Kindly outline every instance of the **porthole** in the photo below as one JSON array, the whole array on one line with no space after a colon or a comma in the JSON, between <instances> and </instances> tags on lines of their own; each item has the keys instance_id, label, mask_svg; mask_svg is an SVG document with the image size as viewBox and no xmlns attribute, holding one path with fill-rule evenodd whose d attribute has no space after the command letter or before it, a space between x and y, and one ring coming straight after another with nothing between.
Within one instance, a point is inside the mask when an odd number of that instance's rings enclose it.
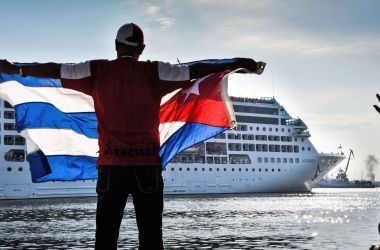
<instances>
[{"instance_id":1,"label":"porthole","mask_svg":"<svg viewBox=\"0 0 380 250\"><path fill-rule=\"evenodd\" d=\"M301 141L304 142L304 138L302 138Z\"/></svg>"},{"instance_id":2,"label":"porthole","mask_svg":"<svg viewBox=\"0 0 380 250\"><path fill-rule=\"evenodd\" d=\"M253 173L255 170L255 168L252 168Z\"/></svg>"},{"instance_id":3,"label":"porthole","mask_svg":"<svg viewBox=\"0 0 380 250\"><path fill-rule=\"evenodd\" d=\"M239 172L241 172L241 168L239 168Z\"/></svg>"},{"instance_id":4,"label":"porthole","mask_svg":"<svg viewBox=\"0 0 380 250\"><path fill-rule=\"evenodd\" d=\"M282 128L281 131L284 132L284 128Z\"/></svg>"},{"instance_id":5,"label":"porthole","mask_svg":"<svg viewBox=\"0 0 380 250\"><path fill-rule=\"evenodd\" d=\"M187 168L187 171L190 171L190 168Z\"/></svg>"},{"instance_id":6,"label":"porthole","mask_svg":"<svg viewBox=\"0 0 380 250\"><path fill-rule=\"evenodd\" d=\"M205 168L202 168L202 171L205 171Z\"/></svg>"},{"instance_id":7,"label":"porthole","mask_svg":"<svg viewBox=\"0 0 380 250\"><path fill-rule=\"evenodd\" d=\"M235 171L233 167L232 170L233 171Z\"/></svg>"},{"instance_id":8,"label":"porthole","mask_svg":"<svg viewBox=\"0 0 380 250\"><path fill-rule=\"evenodd\" d=\"M251 132L253 129L253 127L251 125L250 128Z\"/></svg>"},{"instance_id":9,"label":"porthole","mask_svg":"<svg viewBox=\"0 0 380 250\"><path fill-rule=\"evenodd\" d=\"M278 171L279 172L282 170L279 168Z\"/></svg>"},{"instance_id":10,"label":"porthole","mask_svg":"<svg viewBox=\"0 0 380 250\"><path fill-rule=\"evenodd\" d=\"M194 171L197 171L197 168L194 168Z\"/></svg>"},{"instance_id":11,"label":"porthole","mask_svg":"<svg viewBox=\"0 0 380 250\"><path fill-rule=\"evenodd\" d=\"M270 126L269 131L272 131L272 128Z\"/></svg>"},{"instance_id":12,"label":"porthole","mask_svg":"<svg viewBox=\"0 0 380 250\"><path fill-rule=\"evenodd\" d=\"M288 130L289 134L291 131L289 128Z\"/></svg>"},{"instance_id":13,"label":"porthole","mask_svg":"<svg viewBox=\"0 0 380 250\"><path fill-rule=\"evenodd\" d=\"M297 142L299 140L296 138L294 138L294 141Z\"/></svg>"},{"instance_id":14,"label":"porthole","mask_svg":"<svg viewBox=\"0 0 380 250\"><path fill-rule=\"evenodd\" d=\"M12 171L12 169L13 168L9 167L8 166L7 171Z\"/></svg>"},{"instance_id":15,"label":"porthole","mask_svg":"<svg viewBox=\"0 0 380 250\"><path fill-rule=\"evenodd\" d=\"M171 171L174 171L174 168L171 168Z\"/></svg>"},{"instance_id":16,"label":"porthole","mask_svg":"<svg viewBox=\"0 0 380 250\"><path fill-rule=\"evenodd\" d=\"M209 171L212 171L212 168L209 168Z\"/></svg>"},{"instance_id":17,"label":"porthole","mask_svg":"<svg viewBox=\"0 0 380 250\"><path fill-rule=\"evenodd\" d=\"M263 131L266 131L266 127L263 127Z\"/></svg>"},{"instance_id":18,"label":"porthole","mask_svg":"<svg viewBox=\"0 0 380 250\"><path fill-rule=\"evenodd\" d=\"M266 167L265 171L267 172L268 170Z\"/></svg>"},{"instance_id":19,"label":"porthole","mask_svg":"<svg viewBox=\"0 0 380 250\"><path fill-rule=\"evenodd\" d=\"M179 171L182 171L182 168L179 168Z\"/></svg>"},{"instance_id":20,"label":"porthole","mask_svg":"<svg viewBox=\"0 0 380 250\"><path fill-rule=\"evenodd\" d=\"M23 168L21 167L18 168L19 171L23 171Z\"/></svg>"},{"instance_id":21,"label":"porthole","mask_svg":"<svg viewBox=\"0 0 380 250\"><path fill-rule=\"evenodd\" d=\"M312 150L310 149L312 148L308 147L308 151Z\"/></svg>"},{"instance_id":22,"label":"porthole","mask_svg":"<svg viewBox=\"0 0 380 250\"><path fill-rule=\"evenodd\" d=\"M259 172L261 172L261 168L259 168Z\"/></svg>"},{"instance_id":23,"label":"porthole","mask_svg":"<svg viewBox=\"0 0 380 250\"><path fill-rule=\"evenodd\" d=\"M300 148L302 149L303 152L305 149L305 147Z\"/></svg>"},{"instance_id":24,"label":"porthole","mask_svg":"<svg viewBox=\"0 0 380 250\"><path fill-rule=\"evenodd\" d=\"M259 127L256 127L256 130L259 131Z\"/></svg>"},{"instance_id":25,"label":"porthole","mask_svg":"<svg viewBox=\"0 0 380 250\"><path fill-rule=\"evenodd\" d=\"M246 168L246 172L248 172L248 168Z\"/></svg>"},{"instance_id":26,"label":"porthole","mask_svg":"<svg viewBox=\"0 0 380 250\"><path fill-rule=\"evenodd\" d=\"M272 167L272 172L274 172L274 169Z\"/></svg>"},{"instance_id":27,"label":"porthole","mask_svg":"<svg viewBox=\"0 0 380 250\"><path fill-rule=\"evenodd\" d=\"M278 128L275 128L275 131L278 132Z\"/></svg>"}]
</instances>

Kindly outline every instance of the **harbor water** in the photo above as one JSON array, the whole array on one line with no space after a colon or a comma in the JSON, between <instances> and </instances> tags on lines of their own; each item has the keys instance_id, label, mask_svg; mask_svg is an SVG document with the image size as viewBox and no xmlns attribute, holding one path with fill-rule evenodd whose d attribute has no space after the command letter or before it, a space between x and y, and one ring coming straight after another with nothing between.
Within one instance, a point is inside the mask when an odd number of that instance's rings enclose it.
<instances>
[{"instance_id":1,"label":"harbor water","mask_svg":"<svg viewBox=\"0 0 380 250\"><path fill-rule=\"evenodd\" d=\"M377 226L380 220L380 188L373 189L314 189L312 193L274 194L214 195L190 196L166 196L163 223L165 249L368 249L372 243L380 243L380 237L377 231ZM0 200L0 249L94 249L96 197L91 198L73 198L26 200ZM137 231L132 203L128 202L120 232L119 249L137 249Z\"/></svg>"}]
</instances>

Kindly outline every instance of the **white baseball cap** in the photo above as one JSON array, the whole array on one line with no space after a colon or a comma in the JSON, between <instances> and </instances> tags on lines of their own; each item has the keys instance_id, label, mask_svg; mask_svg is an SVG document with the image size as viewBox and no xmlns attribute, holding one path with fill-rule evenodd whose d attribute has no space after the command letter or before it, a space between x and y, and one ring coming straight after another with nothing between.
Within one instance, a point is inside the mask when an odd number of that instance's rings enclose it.
<instances>
[{"instance_id":1,"label":"white baseball cap","mask_svg":"<svg viewBox=\"0 0 380 250\"><path fill-rule=\"evenodd\" d=\"M144 43L144 35L142 29L137 25L133 23L127 23L120 27L117 33L116 40L117 41L124 44L132 46L136 46L143 45Z\"/></svg>"}]
</instances>

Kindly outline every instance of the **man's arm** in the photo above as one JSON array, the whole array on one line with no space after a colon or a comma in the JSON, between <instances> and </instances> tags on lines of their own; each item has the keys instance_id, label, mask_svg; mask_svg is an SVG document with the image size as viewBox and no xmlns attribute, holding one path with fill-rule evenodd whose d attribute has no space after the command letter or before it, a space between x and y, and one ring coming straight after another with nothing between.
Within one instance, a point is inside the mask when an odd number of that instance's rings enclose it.
<instances>
[{"instance_id":1,"label":"man's arm","mask_svg":"<svg viewBox=\"0 0 380 250\"><path fill-rule=\"evenodd\" d=\"M189 65L190 78L193 79L203 77L208 75L214 73L226 70L234 70L240 68L246 68L249 72L253 73L260 74L264 71L265 63L261 62L257 62L252 59L248 58L236 58L236 60L231 62L225 63L210 64L208 63L196 63ZM238 73L248 73L242 71Z\"/></svg>"},{"instance_id":2,"label":"man's arm","mask_svg":"<svg viewBox=\"0 0 380 250\"><path fill-rule=\"evenodd\" d=\"M56 63L37 64L33 65L28 65L18 66L11 63L6 60L0 60L0 75L1 73L8 74L18 74L23 73L23 75L27 76L31 76L41 78L48 78L59 79L60 77L60 73L61 65Z\"/></svg>"}]
</instances>

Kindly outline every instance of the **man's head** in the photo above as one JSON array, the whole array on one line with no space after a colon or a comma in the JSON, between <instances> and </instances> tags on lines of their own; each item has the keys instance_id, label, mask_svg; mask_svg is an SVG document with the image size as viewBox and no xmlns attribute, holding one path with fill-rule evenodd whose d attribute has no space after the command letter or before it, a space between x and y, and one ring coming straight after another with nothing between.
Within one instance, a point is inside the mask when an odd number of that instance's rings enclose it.
<instances>
[{"instance_id":1,"label":"man's head","mask_svg":"<svg viewBox=\"0 0 380 250\"><path fill-rule=\"evenodd\" d=\"M128 23L120 27L117 33L115 41L115 45L117 53L118 58L128 55L138 59L142 53L145 47L144 40L144 35L142 29L137 25L133 23Z\"/></svg>"}]
</instances>

